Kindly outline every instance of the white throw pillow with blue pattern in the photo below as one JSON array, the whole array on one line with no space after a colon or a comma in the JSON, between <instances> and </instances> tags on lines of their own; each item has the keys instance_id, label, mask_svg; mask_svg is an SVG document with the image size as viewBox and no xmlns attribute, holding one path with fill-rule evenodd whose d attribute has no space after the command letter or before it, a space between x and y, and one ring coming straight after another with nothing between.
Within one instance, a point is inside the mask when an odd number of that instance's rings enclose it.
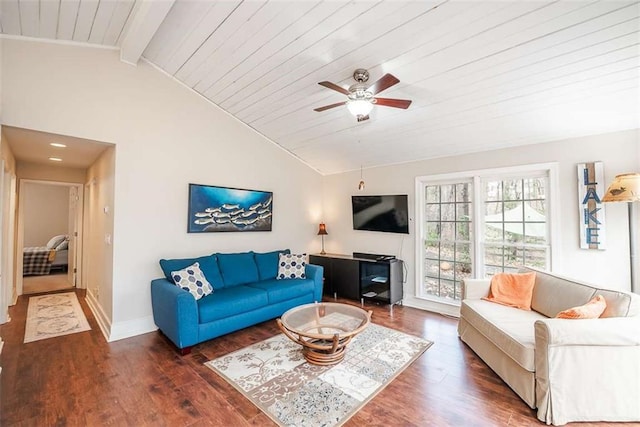
<instances>
[{"instance_id":1,"label":"white throw pillow with blue pattern","mask_svg":"<svg viewBox=\"0 0 640 427\"><path fill-rule=\"evenodd\" d=\"M201 270L198 262L195 263L181 270L171 272L171 276L176 286L191 293L194 297L197 300L209 294L213 293L213 288L206 278Z\"/></svg>"},{"instance_id":2,"label":"white throw pillow with blue pattern","mask_svg":"<svg viewBox=\"0 0 640 427\"><path fill-rule=\"evenodd\" d=\"M278 273L276 278L279 280L284 279L302 279L306 278L305 270L306 262L306 254L288 254L280 253L279 258Z\"/></svg>"}]
</instances>

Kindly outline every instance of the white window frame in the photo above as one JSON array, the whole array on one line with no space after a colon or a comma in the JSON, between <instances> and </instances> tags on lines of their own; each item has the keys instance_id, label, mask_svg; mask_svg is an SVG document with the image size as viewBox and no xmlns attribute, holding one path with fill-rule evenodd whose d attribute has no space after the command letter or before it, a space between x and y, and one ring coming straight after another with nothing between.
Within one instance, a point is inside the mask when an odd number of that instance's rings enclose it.
<instances>
[{"instance_id":1,"label":"white window frame","mask_svg":"<svg viewBox=\"0 0 640 427\"><path fill-rule=\"evenodd\" d=\"M549 241L549 263L548 270L550 271L561 262L560 257L559 197L558 165L555 161L551 163L542 163L441 174L415 177L415 193L416 197L415 210L416 225L415 242L415 288L414 293L416 298L445 306L459 306L459 301L446 300L436 297L426 297L422 291L424 279L424 244L423 239L426 221L424 207L426 203L425 189L426 185L442 185L471 180L473 184L473 191L471 195L472 212L471 253L473 278L484 278L484 243L483 222L485 196L482 186L483 180L502 180L510 178L520 178L534 174L541 174L548 178L548 192L546 196L547 204Z\"/></svg>"}]
</instances>

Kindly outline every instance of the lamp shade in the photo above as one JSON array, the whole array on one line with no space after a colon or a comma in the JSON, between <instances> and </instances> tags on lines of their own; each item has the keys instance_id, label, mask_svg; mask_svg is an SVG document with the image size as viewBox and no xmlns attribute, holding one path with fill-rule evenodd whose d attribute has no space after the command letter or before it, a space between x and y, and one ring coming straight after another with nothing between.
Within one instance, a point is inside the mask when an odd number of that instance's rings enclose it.
<instances>
[{"instance_id":1,"label":"lamp shade","mask_svg":"<svg viewBox=\"0 0 640 427\"><path fill-rule=\"evenodd\" d=\"M640 173L628 173L626 174L617 175L614 180L608 188L602 200L604 202L633 202L640 201Z\"/></svg>"},{"instance_id":2,"label":"lamp shade","mask_svg":"<svg viewBox=\"0 0 640 427\"><path fill-rule=\"evenodd\" d=\"M355 116L364 116L368 115L371 111L373 107L372 103L366 100L352 100L347 103L347 107L351 114Z\"/></svg>"},{"instance_id":3,"label":"lamp shade","mask_svg":"<svg viewBox=\"0 0 640 427\"><path fill-rule=\"evenodd\" d=\"M328 235L326 228L326 226L324 223L320 223L317 235Z\"/></svg>"}]
</instances>

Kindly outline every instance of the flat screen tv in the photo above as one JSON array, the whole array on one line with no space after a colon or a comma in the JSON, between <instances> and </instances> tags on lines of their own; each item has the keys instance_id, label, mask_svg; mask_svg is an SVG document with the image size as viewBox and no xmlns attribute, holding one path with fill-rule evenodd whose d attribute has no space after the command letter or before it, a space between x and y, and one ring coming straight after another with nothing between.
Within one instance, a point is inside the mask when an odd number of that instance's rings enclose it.
<instances>
[{"instance_id":1,"label":"flat screen tv","mask_svg":"<svg viewBox=\"0 0 640 427\"><path fill-rule=\"evenodd\" d=\"M380 195L376 196L352 196L353 229L360 230L409 234L408 203L407 195Z\"/></svg>"}]
</instances>

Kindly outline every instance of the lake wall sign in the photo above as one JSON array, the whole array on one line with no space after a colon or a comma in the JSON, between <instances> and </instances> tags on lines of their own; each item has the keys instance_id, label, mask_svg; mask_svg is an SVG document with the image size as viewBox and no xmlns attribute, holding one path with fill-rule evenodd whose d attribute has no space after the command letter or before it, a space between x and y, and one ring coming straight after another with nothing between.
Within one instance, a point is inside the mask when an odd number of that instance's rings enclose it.
<instances>
[{"instance_id":1,"label":"lake wall sign","mask_svg":"<svg viewBox=\"0 0 640 427\"><path fill-rule=\"evenodd\" d=\"M578 180L578 185L580 237L580 249L593 249L602 250L606 248L606 229L605 212L602 200L605 191L603 166L602 162L579 163L577 168Z\"/></svg>"}]
</instances>

